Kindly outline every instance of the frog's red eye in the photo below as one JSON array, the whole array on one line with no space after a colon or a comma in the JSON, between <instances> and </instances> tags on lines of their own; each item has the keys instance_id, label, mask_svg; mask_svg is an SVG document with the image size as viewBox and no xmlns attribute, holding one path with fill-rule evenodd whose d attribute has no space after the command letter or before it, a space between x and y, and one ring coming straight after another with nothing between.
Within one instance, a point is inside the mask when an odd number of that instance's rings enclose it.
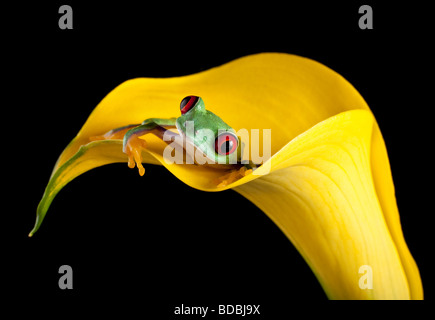
<instances>
[{"instance_id":1,"label":"frog's red eye","mask_svg":"<svg viewBox=\"0 0 435 320\"><path fill-rule=\"evenodd\" d=\"M232 133L228 132L224 132L217 137L215 141L215 150L218 154L223 155L227 155L231 154L235 151L237 150L238 144L238 139L236 135Z\"/></svg>"},{"instance_id":2,"label":"frog's red eye","mask_svg":"<svg viewBox=\"0 0 435 320\"><path fill-rule=\"evenodd\" d=\"M190 110L195 106L199 99L199 97L197 96L187 96L181 101L180 106L181 113L184 114L188 112Z\"/></svg>"}]
</instances>

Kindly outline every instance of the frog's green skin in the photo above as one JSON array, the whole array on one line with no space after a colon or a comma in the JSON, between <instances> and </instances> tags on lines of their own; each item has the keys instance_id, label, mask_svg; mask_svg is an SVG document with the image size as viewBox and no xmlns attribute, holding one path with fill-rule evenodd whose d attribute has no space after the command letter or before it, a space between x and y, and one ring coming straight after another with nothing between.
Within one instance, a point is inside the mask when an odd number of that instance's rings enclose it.
<instances>
[{"instance_id":1,"label":"frog's green skin","mask_svg":"<svg viewBox=\"0 0 435 320\"><path fill-rule=\"evenodd\" d=\"M112 133L120 130L130 129L125 133L123 143L125 152L129 144L133 137L141 136L148 133L152 133L163 139L164 133L175 135L177 134L166 129L176 127L187 144L192 144L196 151L198 148L211 163L224 164L240 164L240 145L239 140L235 134L235 130L228 125L219 117L206 109L203 101L200 97L192 96L188 96L182 100L180 107L181 112L181 116L177 118L161 119L163 118L148 118L139 125L133 125L113 130ZM216 149L216 138L222 133L228 137L235 146L231 150L229 154L219 154ZM249 170L256 167L251 163L245 165ZM225 146L229 147L233 145L224 145L223 150L230 151Z\"/></svg>"}]
</instances>

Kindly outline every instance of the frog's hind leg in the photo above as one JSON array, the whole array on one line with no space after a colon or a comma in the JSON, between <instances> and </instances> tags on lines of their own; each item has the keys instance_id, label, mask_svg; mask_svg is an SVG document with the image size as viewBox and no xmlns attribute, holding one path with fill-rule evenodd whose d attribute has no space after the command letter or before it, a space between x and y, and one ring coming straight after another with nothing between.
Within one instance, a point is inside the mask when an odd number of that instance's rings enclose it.
<instances>
[{"instance_id":1,"label":"frog's hind leg","mask_svg":"<svg viewBox=\"0 0 435 320\"><path fill-rule=\"evenodd\" d=\"M131 129L140 125L141 124L132 124L130 125L124 126L119 128L113 129L109 131L104 134L95 136L92 136L88 139L91 141L104 140L113 139L117 139L121 140L123 139L125 134Z\"/></svg>"},{"instance_id":2,"label":"frog's hind leg","mask_svg":"<svg viewBox=\"0 0 435 320\"><path fill-rule=\"evenodd\" d=\"M113 129L101 135L92 136L88 139L91 141L115 139L123 140L126 133L133 128L148 124L154 124L159 125L165 128L175 128L175 124L176 118L160 119L162 118L150 118L145 120L140 124L132 124Z\"/></svg>"}]
</instances>

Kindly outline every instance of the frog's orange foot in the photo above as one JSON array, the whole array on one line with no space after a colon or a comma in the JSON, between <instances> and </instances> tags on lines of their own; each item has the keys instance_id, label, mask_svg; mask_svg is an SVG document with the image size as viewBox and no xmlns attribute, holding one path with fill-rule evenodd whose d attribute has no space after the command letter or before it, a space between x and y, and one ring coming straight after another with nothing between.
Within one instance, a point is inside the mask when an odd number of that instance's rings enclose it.
<instances>
[{"instance_id":1,"label":"frog's orange foot","mask_svg":"<svg viewBox=\"0 0 435 320\"><path fill-rule=\"evenodd\" d=\"M128 167L130 168L134 168L136 164L139 171L140 176L143 176L145 172L145 169L142 164L142 151L146 149L146 141L134 135L130 136L127 142L124 147L124 152L127 154L128 158Z\"/></svg>"},{"instance_id":2,"label":"frog's orange foot","mask_svg":"<svg viewBox=\"0 0 435 320\"><path fill-rule=\"evenodd\" d=\"M220 177L216 180L217 186L218 187L224 187L242 178L247 175L249 175L253 171L252 169L248 169L244 166L243 166L238 169L234 170Z\"/></svg>"}]
</instances>

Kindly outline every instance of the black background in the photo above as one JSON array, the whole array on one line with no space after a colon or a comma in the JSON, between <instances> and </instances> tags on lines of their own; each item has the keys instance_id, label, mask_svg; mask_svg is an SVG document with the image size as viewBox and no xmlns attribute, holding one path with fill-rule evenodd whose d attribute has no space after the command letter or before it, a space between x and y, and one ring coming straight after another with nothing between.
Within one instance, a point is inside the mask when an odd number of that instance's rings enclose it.
<instances>
[{"instance_id":1,"label":"black background","mask_svg":"<svg viewBox=\"0 0 435 320\"><path fill-rule=\"evenodd\" d=\"M433 298L430 258L433 244L430 221L433 210L428 207L432 190L423 184L430 179L430 145L424 140L431 135L430 119L433 103L429 99L431 72L429 45L429 21L424 17L429 8L412 4L406 6L354 1L345 4L284 2L247 3L239 8L230 3L214 2L193 5L164 2L157 4L127 2L90 4L76 1L46 3L3 8L4 74L5 85L2 123L6 125L2 162L8 191L3 194L4 276L10 297L29 297L46 305L87 303L105 309L133 310L169 319L176 305L261 304L263 315L290 314L296 308L319 304L326 309L330 304L310 269L280 230L257 208L235 192L205 193L187 187L161 167L147 165L144 178L122 163L91 170L70 183L56 197L40 230L30 240L26 236L33 226L36 209L57 157L79 130L92 110L106 94L123 81L136 77L169 77L195 73L248 54L263 52L284 52L306 56L327 65L350 81L363 96L375 114L387 144L405 238L421 272L426 299ZM371 5L374 13L374 30L358 29L358 8L365 3ZM74 290L60 290L58 268L66 263L74 270ZM58 9L64 3L73 7L73 30L60 30ZM198 210L188 210L192 203L198 206Z\"/></svg>"}]
</instances>

